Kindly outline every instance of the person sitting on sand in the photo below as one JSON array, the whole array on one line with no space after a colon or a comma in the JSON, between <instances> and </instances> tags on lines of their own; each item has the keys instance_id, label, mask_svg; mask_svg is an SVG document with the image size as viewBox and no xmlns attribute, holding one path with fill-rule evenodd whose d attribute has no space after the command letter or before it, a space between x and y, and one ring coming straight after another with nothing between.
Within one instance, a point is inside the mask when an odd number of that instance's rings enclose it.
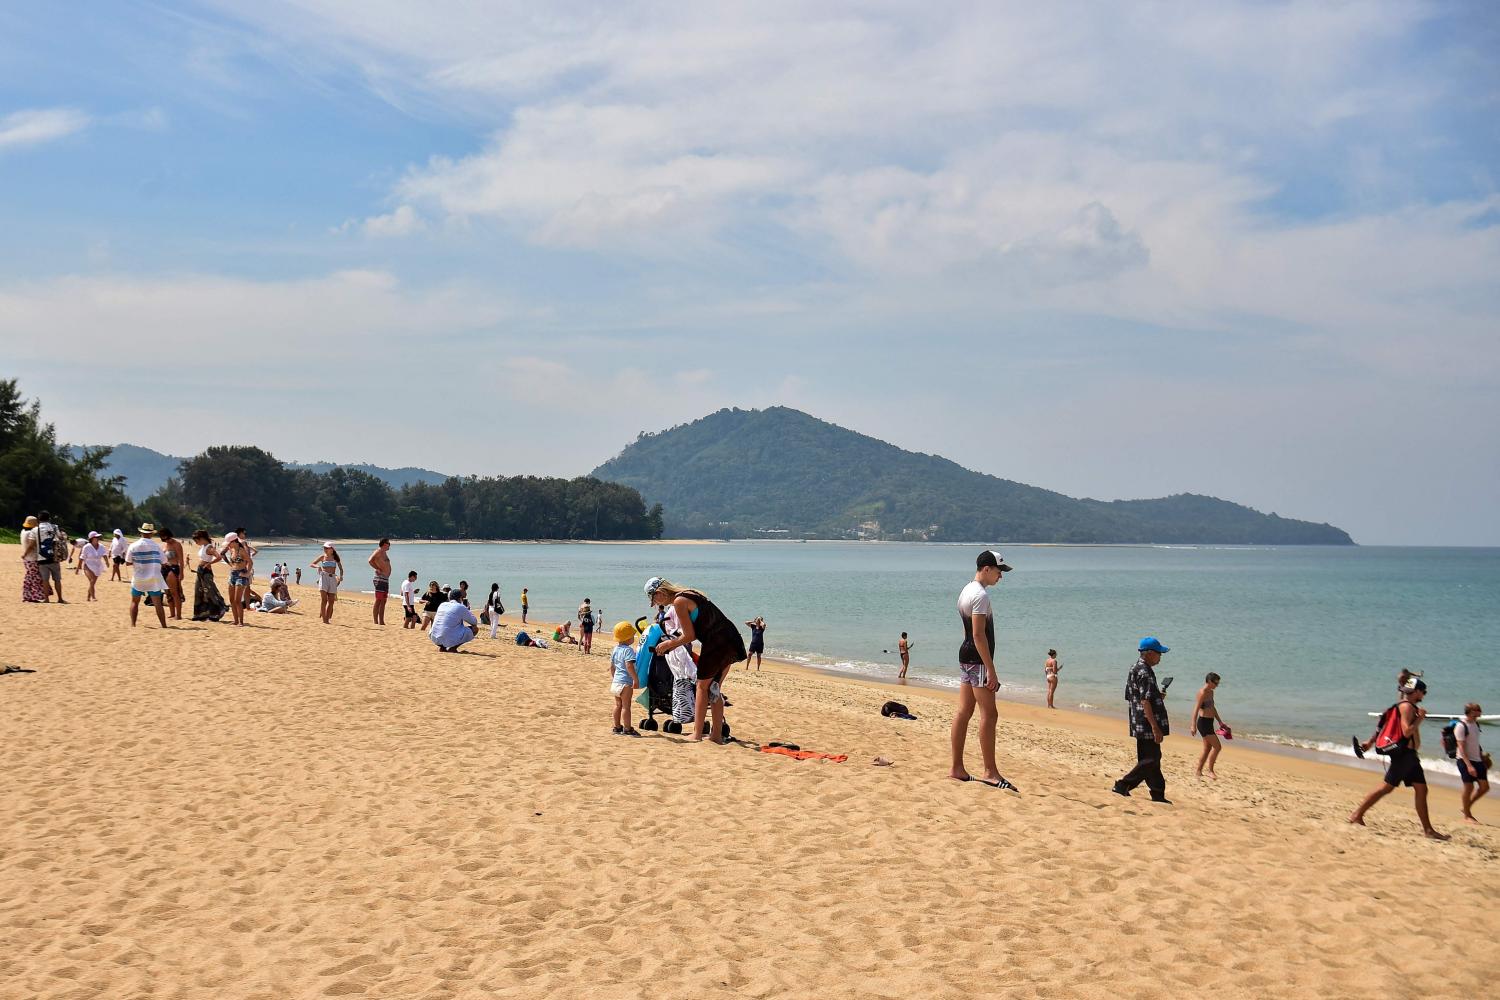
<instances>
[{"instance_id":1,"label":"person sitting on sand","mask_svg":"<svg viewBox=\"0 0 1500 1000\"><path fill-rule=\"evenodd\" d=\"M1192 714L1191 728L1202 738L1203 746L1195 771L1195 776L1201 778L1206 774L1211 780L1216 780L1215 764L1222 747L1217 731L1217 727L1225 725L1216 707L1215 693L1221 679L1217 673L1211 672L1206 675L1204 685L1197 694Z\"/></svg>"},{"instance_id":2,"label":"person sitting on sand","mask_svg":"<svg viewBox=\"0 0 1500 1000\"><path fill-rule=\"evenodd\" d=\"M464 644L472 640L477 633L479 622L472 610L459 600L448 600L441 605L436 612L429 636L442 652L456 652Z\"/></svg>"},{"instance_id":3,"label":"person sitting on sand","mask_svg":"<svg viewBox=\"0 0 1500 1000\"><path fill-rule=\"evenodd\" d=\"M578 645L578 639L571 634L571 622L562 622L554 631L552 638L553 642Z\"/></svg>"},{"instance_id":4,"label":"person sitting on sand","mask_svg":"<svg viewBox=\"0 0 1500 1000\"><path fill-rule=\"evenodd\" d=\"M748 658L742 636L729 618L700 591L683 587L659 577L653 577L644 585L647 598L652 605L675 610L681 634L658 644L657 653L664 655L680 646L690 648L695 639L701 644L696 667L696 696L691 740L697 742L704 740L704 724L712 712L711 742L724 744L724 700L722 686L734 664Z\"/></svg>"},{"instance_id":5,"label":"person sitting on sand","mask_svg":"<svg viewBox=\"0 0 1500 1000\"><path fill-rule=\"evenodd\" d=\"M285 574L274 579L270 589L270 593L260 600L263 608L268 600L273 602L272 610L275 611L278 604L282 609L288 609L297 605L298 601L291 597Z\"/></svg>"},{"instance_id":6,"label":"person sitting on sand","mask_svg":"<svg viewBox=\"0 0 1500 1000\"><path fill-rule=\"evenodd\" d=\"M1420 705L1426 694L1426 685L1422 680L1413 678L1401 701L1394 706L1395 719L1390 722L1392 732L1397 738L1389 755L1386 772L1382 784L1367 796L1349 817L1348 823L1364 826L1364 816L1373 806L1403 783L1413 788L1415 809L1425 835L1433 840L1449 840L1449 836L1438 832L1431 824L1428 808L1428 790L1419 756L1420 742L1420 726L1427 713Z\"/></svg>"},{"instance_id":7,"label":"person sitting on sand","mask_svg":"<svg viewBox=\"0 0 1500 1000\"><path fill-rule=\"evenodd\" d=\"M1462 814L1466 823L1479 824L1472 814L1472 805L1489 791L1489 783L1487 779L1488 759L1480 743L1480 726L1479 721L1482 711L1480 704L1471 702L1464 707L1464 718L1455 722L1454 733L1457 744L1456 763L1462 783L1461 802Z\"/></svg>"}]
</instances>

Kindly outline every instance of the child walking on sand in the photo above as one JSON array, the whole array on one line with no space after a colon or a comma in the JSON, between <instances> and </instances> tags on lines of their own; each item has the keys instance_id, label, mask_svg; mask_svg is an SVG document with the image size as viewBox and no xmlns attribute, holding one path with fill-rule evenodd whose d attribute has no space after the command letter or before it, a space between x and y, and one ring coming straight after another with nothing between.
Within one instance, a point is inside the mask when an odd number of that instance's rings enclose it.
<instances>
[{"instance_id":1,"label":"child walking on sand","mask_svg":"<svg viewBox=\"0 0 1500 1000\"><path fill-rule=\"evenodd\" d=\"M611 689L614 700L613 734L639 737L640 733L632 727L631 708L633 694L635 649L632 644L636 634L633 626L626 622L620 622L612 629L617 644L611 655L612 678Z\"/></svg>"}]
</instances>

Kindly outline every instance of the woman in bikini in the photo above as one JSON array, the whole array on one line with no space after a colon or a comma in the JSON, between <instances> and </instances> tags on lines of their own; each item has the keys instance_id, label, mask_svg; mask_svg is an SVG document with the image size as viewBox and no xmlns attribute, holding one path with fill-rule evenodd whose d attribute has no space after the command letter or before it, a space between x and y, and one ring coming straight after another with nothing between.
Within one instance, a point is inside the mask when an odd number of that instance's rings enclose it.
<instances>
[{"instance_id":1,"label":"woman in bikini","mask_svg":"<svg viewBox=\"0 0 1500 1000\"><path fill-rule=\"evenodd\" d=\"M1201 779L1205 773L1211 779L1216 781L1215 763L1222 748L1216 729L1224 724L1215 705L1215 692L1220 680L1219 674L1210 672L1206 676L1204 685L1198 692L1192 715L1192 727L1203 740L1203 748L1194 774Z\"/></svg>"},{"instance_id":2,"label":"woman in bikini","mask_svg":"<svg viewBox=\"0 0 1500 1000\"><path fill-rule=\"evenodd\" d=\"M1054 695L1058 682L1061 665L1055 649L1049 649L1047 658L1044 664L1044 671L1047 688L1047 707L1055 710Z\"/></svg>"},{"instance_id":3,"label":"woman in bikini","mask_svg":"<svg viewBox=\"0 0 1500 1000\"><path fill-rule=\"evenodd\" d=\"M679 586L657 576L646 582L645 593L652 605L675 610L682 634L657 645L657 652L663 654L682 645L690 648L695 639L701 644L697 664L697 687L692 736L694 742L703 740L705 718L712 712L711 741L723 744L724 710L722 684L734 664L748 658L743 638L737 627L702 592Z\"/></svg>"},{"instance_id":4,"label":"woman in bikini","mask_svg":"<svg viewBox=\"0 0 1500 1000\"><path fill-rule=\"evenodd\" d=\"M184 595L181 583L185 558L183 546L168 528L162 527L158 533L158 540L163 548L162 572L169 612L167 617L181 621Z\"/></svg>"},{"instance_id":5,"label":"woman in bikini","mask_svg":"<svg viewBox=\"0 0 1500 1000\"><path fill-rule=\"evenodd\" d=\"M309 565L318 571L318 587L320 595L320 617L323 623L327 624L331 622L338 589L344 578L342 561L332 542L325 542L322 554Z\"/></svg>"},{"instance_id":6,"label":"woman in bikini","mask_svg":"<svg viewBox=\"0 0 1500 1000\"><path fill-rule=\"evenodd\" d=\"M244 613L249 601L249 591L253 573L253 560L248 547L240 538L237 533L231 532L226 538L222 560L229 569L228 589L230 609L233 623L238 626L244 626Z\"/></svg>"}]
</instances>

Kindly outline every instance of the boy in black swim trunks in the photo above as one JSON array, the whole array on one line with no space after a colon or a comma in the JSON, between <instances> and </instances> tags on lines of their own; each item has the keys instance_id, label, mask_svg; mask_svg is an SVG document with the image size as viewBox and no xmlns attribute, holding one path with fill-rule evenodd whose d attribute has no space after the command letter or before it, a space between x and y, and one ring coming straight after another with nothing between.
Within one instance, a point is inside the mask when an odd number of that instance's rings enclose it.
<instances>
[{"instance_id":1,"label":"boy in black swim trunks","mask_svg":"<svg viewBox=\"0 0 1500 1000\"><path fill-rule=\"evenodd\" d=\"M1364 814L1379 801L1402 784L1414 788L1415 809L1425 835L1430 839L1446 841L1450 836L1437 832L1430 822L1427 799L1428 790L1418 752L1420 747L1420 726L1427 713L1419 704L1425 698L1426 686L1421 679L1412 679L1396 708L1400 730L1400 738L1396 747L1388 756L1387 770L1382 784L1365 798L1349 818L1348 823L1364 826Z\"/></svg>"}]
</instances>

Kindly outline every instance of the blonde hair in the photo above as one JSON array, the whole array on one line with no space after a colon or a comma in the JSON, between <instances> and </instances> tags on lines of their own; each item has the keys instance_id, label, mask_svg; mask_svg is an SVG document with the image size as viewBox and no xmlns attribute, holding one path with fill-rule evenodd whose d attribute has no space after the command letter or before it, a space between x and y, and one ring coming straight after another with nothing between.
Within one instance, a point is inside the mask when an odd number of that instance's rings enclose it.
<instances>
[{"instance_id":1,"label":"blonde hair","mask_svg":"<svg viewBox=\"0 0 1500 1000\"><path fill-rule=\"evenodd\" d=\"M665 594L669 599L674 599L687 589L665 578L659 578L655 594Z\"/></svg>"}]
</instances>

